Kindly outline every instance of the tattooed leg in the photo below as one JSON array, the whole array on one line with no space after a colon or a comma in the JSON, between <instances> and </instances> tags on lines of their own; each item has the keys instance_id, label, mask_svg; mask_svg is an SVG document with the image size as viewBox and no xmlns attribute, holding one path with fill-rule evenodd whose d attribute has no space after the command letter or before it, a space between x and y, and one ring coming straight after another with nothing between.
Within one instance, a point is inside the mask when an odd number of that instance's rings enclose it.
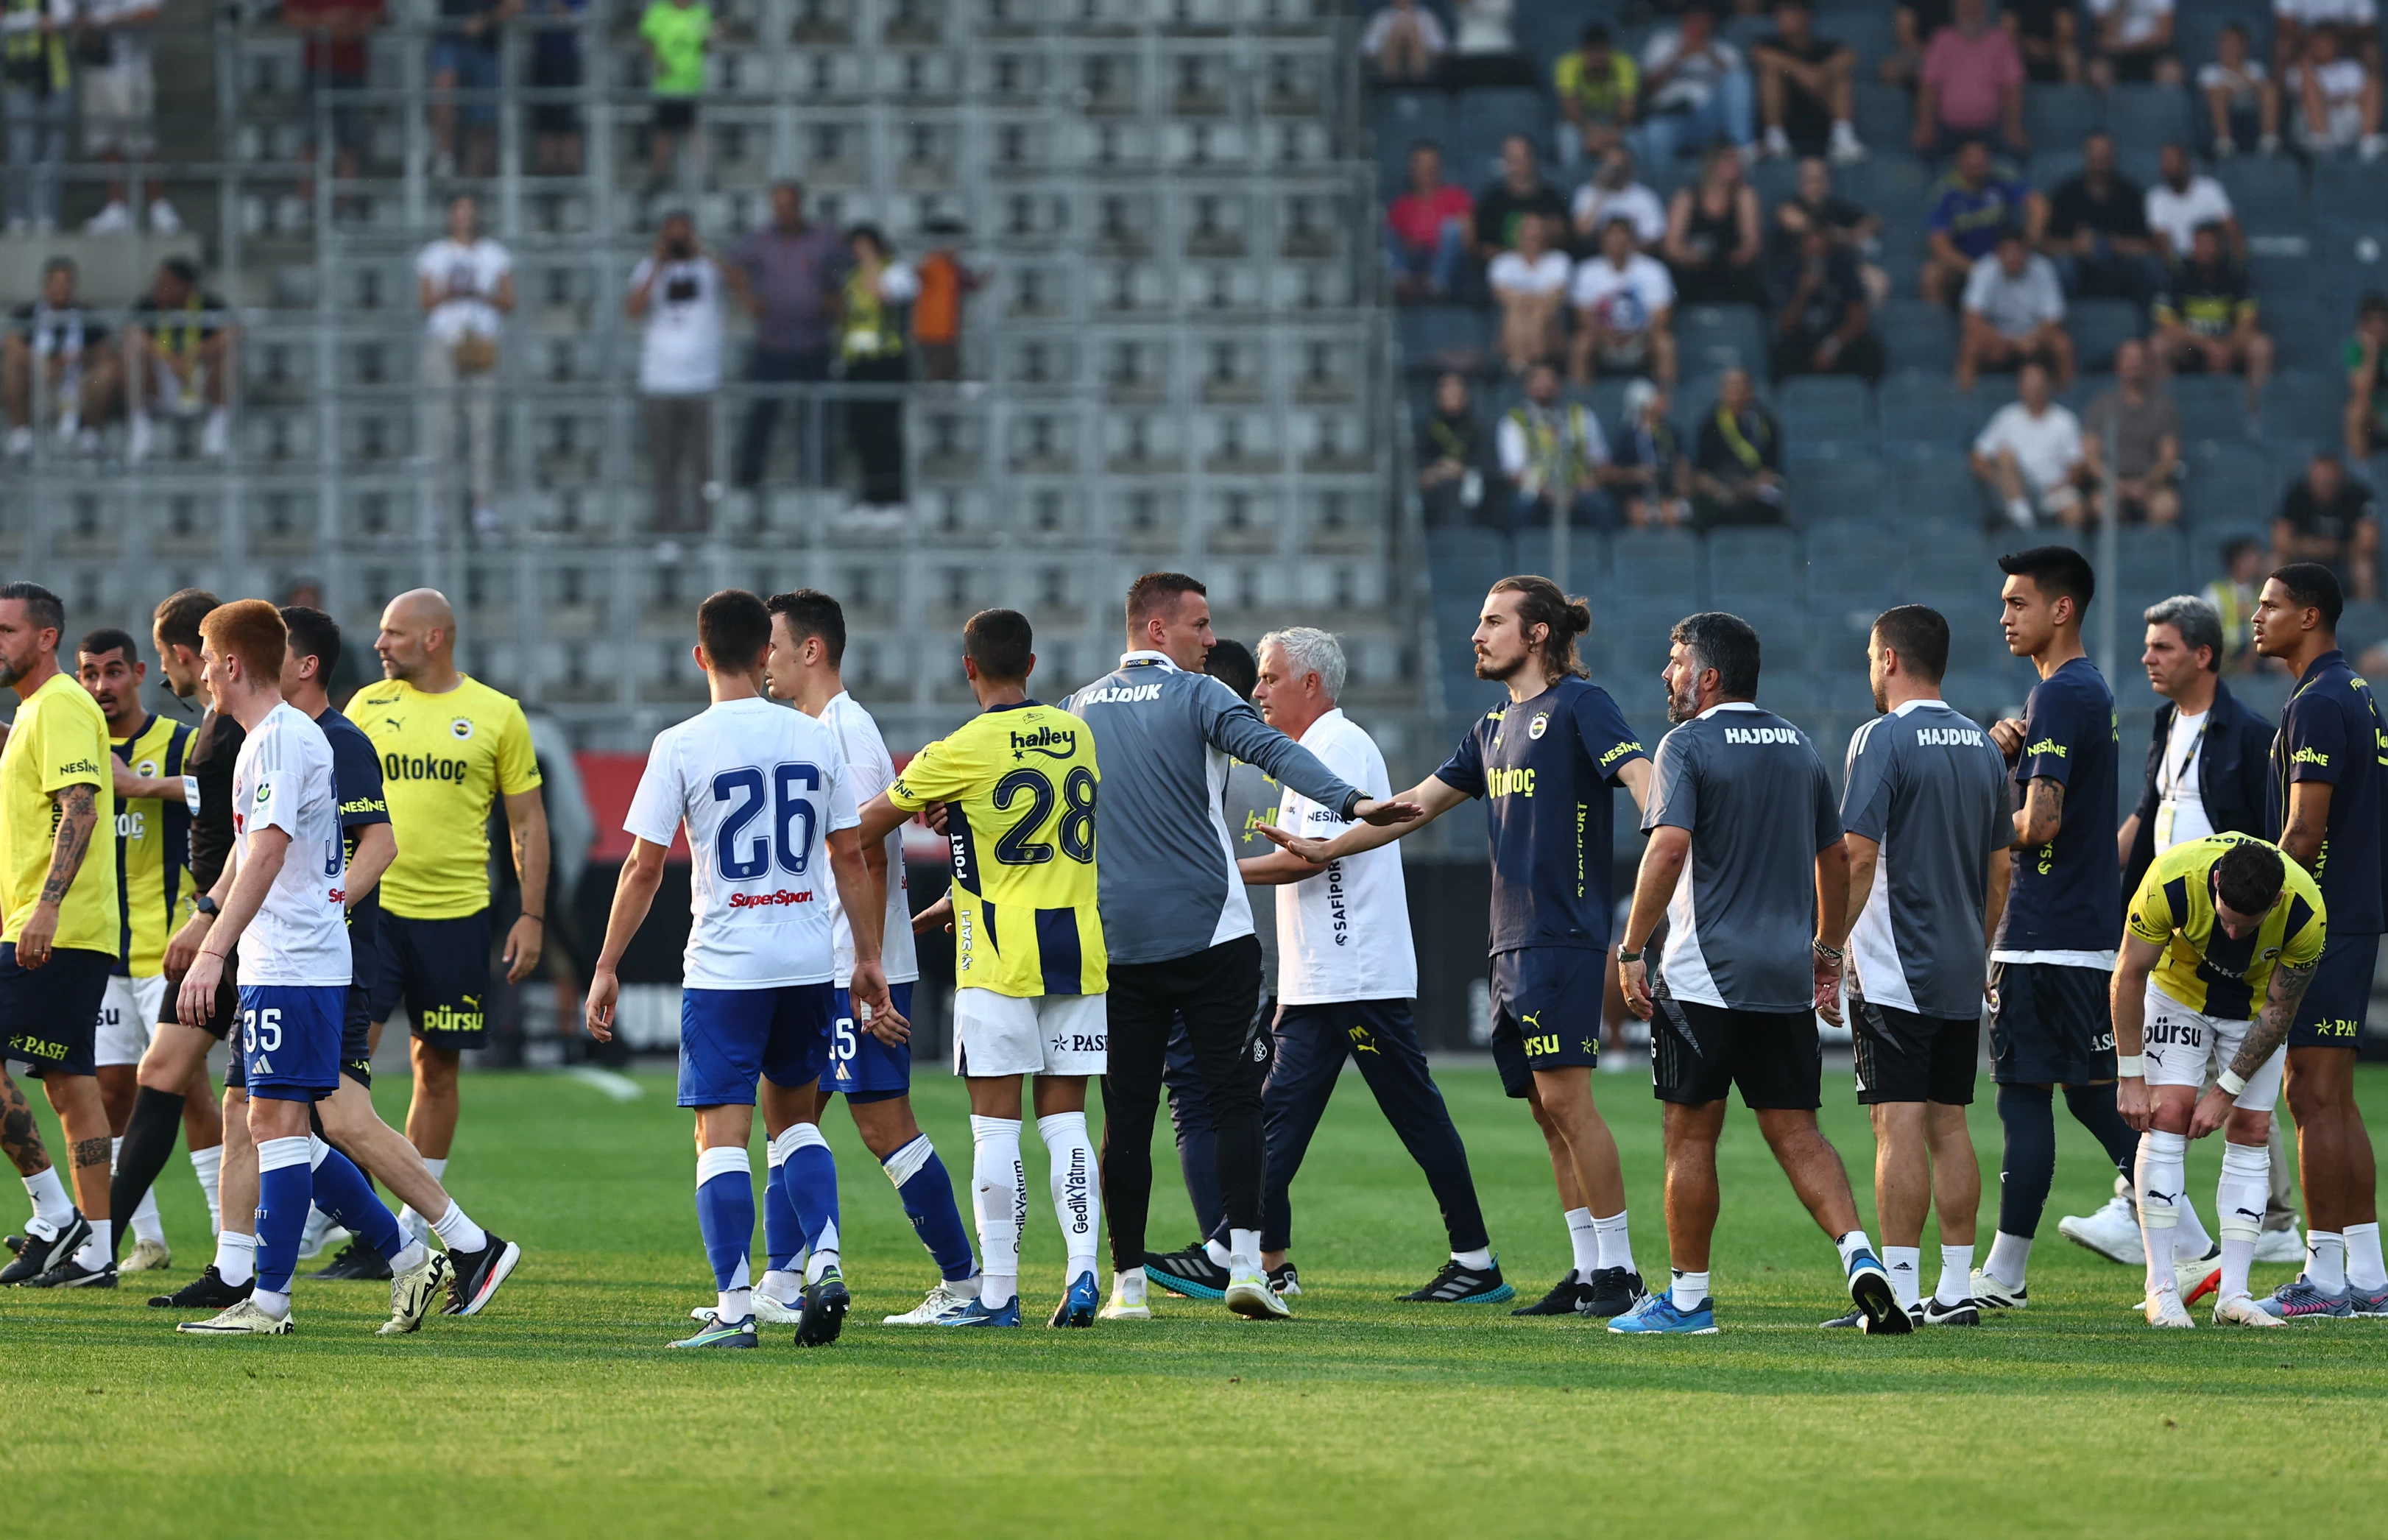
<instances>
[{"instance_id":1,"label":"tattooed leg","mask_svg":"<svg viewBox=\"0 0 2388 1540\"><path fill-rule=\"evenodd\" d=\"M72 1181L78 1207L86 1218L95 1221L110 1218L109 1190L110 1187L109 1130L95 1076L51 1074L44 1076L44 1089L57 1116L73 1155Z\"/></svg>"},{"instance_id":2,"label":"tattooed leg","mask_svg":"<svg viewBox=\"0 0 2388 1540\"><path fill-rule=\"evenodd\" d=\"M51 1165L31 1107L14 1078L0 1067L0 1149L5 1151L20 1177L32 1177L48 1169Z\"/></svg>"}]
</instances>

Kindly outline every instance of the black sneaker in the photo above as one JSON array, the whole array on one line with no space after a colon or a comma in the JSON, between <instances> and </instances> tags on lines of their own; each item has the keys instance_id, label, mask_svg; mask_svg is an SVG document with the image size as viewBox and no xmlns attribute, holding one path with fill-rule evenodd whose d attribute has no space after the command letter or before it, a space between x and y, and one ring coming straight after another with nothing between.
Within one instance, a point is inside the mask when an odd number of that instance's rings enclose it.
<instances>
[{"instance_id":1,"label":"black sneaker","mask_svg":"<svg viewBox=\"0 0 2388 1540\"><path fill-rule=\"evenodd\" d=\"M795 1335L796 1345L803 1347L828 1345L837 1339L851 1301L838 1266L828 1264L819 1280L802 1289L800 1317Z\"/></svg>"},{"instance_id":2,"label":"black sneaker","mask_svg":"<svg viewBox=\"0 0 2388 1540\"><path fill-rule=\"evenodd\" d=\"M0 1244L4 1244L8 1253L13 1255L21 1253L26 1241L25 1236L11 1234L0 1239Z\"/></svg>"},{"instance_id":3,"label":"black sneaker","mask_svg":"<svg viewBox=\"0 0 2388 1540\"><path fill-rule=\"evenodd\" d=\"M1407 1302L1470 1304L1505 1302L1515 1297L1515 1290L1503 1279L1496 1261L1490 1268L1477 1269L1454 1259L1447 1261L1433 1279L1420 1288L1396 1298Z\"/></svg>"},{"instance_id":4,"label":"black sneaker","mask_svg":"<svg viewBox=\"0 0 2388 1540\"><path fill-rule=\"evenodd\" d=\"M1149 1284L1181 1297L1211 1301L1223 1300L1229 1281L1228 1270L1213 1261L1202 1245L1199 1243L1181 1251L1165 1254L1144 1253L1143 1263Z\"/></svg>"},{"instance_id":5,"label":"black sneaker","mask_svg":"<svg viewBox=\"0 0 2388 1540\"><path fill-rule=\"evenodd\" d=\"M520 1246L487 1231L484 1248L471 1253L451 1253L450 1259L453 1268L448 1286L449 1300L443 1313L453 1316L477 1315L513 1271L521 1257Z\"/></svg>"},{"instance_id":6,"label":"black sneaker","mask_svg":"<svg viewBox=\"0 0 2388 1540\"><path fill-rule=\"evenodd\" d=\"M1845 1314L1821 1323L1820 1329L1837 1330L1845 1329L1861 1330L1864 1327L1865 1317L1862 1311L1853 1308Z\"/></svg>"},{"instance_id":7,"label":"black sneaker","mask_svg":"<svg viewBox=\"0 0 2388 1540\"><path fill-rule=\"evenodd\" d=\"M1282 1298L1298 1297L1302 1293L1296 1266L1291 1261L1267 1270L1266 1277L1270 1290Z\"/></svg>"},{"instance_id":8,"label":"black sneaker","mask_svg":"<svg viewBox=\"0 0 2388 1540\"><path fill-rule=\"evenodd\" d=\"M1581 1313L1595 1317L1613 1317L1629 1313L1647 1293L1641 1275L1620 1266L1595 1270L1590 1281L1590 1297Z\"/></svg>"},{"instance_id":9,"label":"black sneaker","mask_svg":"<svg viewBox=\"0 0 2388 1540\"><path fill-rule=\"evenodd\" d=\"M70 1256L23 1285L29 1288L56 1289L95 1288L112 1290L119 1286L118 1266L111 1259L97 1268L84 1267Z\"/></svg>"},{"instance_id":10,"label":"black sneaker","mask_svg":"<svg viewBox=\"0 0 2388 1540\"><path fill-rule=\"evenodd\" d=\"M1943 1305L1934 1295L1910 1308L1911 1318L1920 1327L1980 1327L1981 1321L1978 1306L1973 1299L1967 1298L1950 1305Z\"/></svg>"},{"instance_id":11,"label":"black sneaker","mask_svg":"<svg viewBox=\"0 0 2388 1540\"><path fill-rule=\"evenodd\" d=\"M91 1227L79 1213L56 1236L46 1241L28 1231L15 1259L0 1271L0 1287L31 1285L60 1264L69 1261L92 1235Z\"/></svg>"},{"instance_id":12,"label":"black sneaker","mask_svg":"<svg viewBox=\"0 0 2388 1540\"><path fill-rule=\"evenodd\" d=\"M254 1279L237 1287L224 1283L217 1266L210 1263L199 1277L174 1292L153 1296L147 1301L148 1306L186 1310L203 1309L220 1311L249 1297L255 1289Z\"/></svg>"},{"instance_id":13,"label":"black sneaker","mask_svg":"<svg viewBox=\"0 0 2388 1540\"><path fill-rule=\"evenodd\" d=\"M308 1276L314 1280L332 1281L390 1281L393 1276L387 1262L371 1245L361 1239L353 1239L335 1255L331 1265Z\"/></svg>"},{"instance_id":14,"label":"black sneaker","mask_svg":"<svg viewBox=\"0 0 2388 1540\"><path fill-rule=\"evenodd\" d=\"M1584 1313L1592 1301L1592 1286L1571 1268L1552 1288L1545 1296L1535 1304L1514 1309L1511 1314L1518 1317L1578 1315Z\"/></svg>"}]
</instances>

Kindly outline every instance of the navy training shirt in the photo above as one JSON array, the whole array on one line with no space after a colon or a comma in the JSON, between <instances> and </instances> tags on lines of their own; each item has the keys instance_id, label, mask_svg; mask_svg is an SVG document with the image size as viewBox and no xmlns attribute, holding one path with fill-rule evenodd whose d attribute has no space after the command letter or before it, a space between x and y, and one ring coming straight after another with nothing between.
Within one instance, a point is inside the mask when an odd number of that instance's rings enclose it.
<instances>
[{"instance_id":1,"label":"navy training shirt","mask_svg":"<svg viewBox=\"0 0 2388 1540\"><path fill-rule=\"evenodd\" d=\"M2071 659L2032 689L2026 706L2025 744L2011 776L2018 808L2032 779L2051 779L2064 788L2060 831L2048 845L2013 850L2010 894L1993 948L1994 952L2115 952L2124 923L2121 870L2115 837L2118 816L2118 726L2112 694L2095 667L2086 656Z\"/></svg>"},{"instance_id":2,"label":"navy training shirt","mask_svg":"<svg viewBox=\"0 0 2388 1540\"><path fill-rule=\"evenodd\" d=\"M336 708L328 708L314 719L332 748L336 792L344 843L344 860L353 860L362 828L389 822L380 756L365 734ZM369 987L377 982L379 886L348 910L349 935L353 961L353 985Z\"/></svg>"},{"instance_id":3,"label":"navy training shirt","mask_svg":"<svg viewBox=\"0 0 2388 1540\"><path fill-rule=\"evenodd\" d=\"M1538 946L1605 950L1609 941L1612 919L1613 792L1624 765L1648 757L1607 692L1588 681L1570 674L1529 700L1498 707L1475 723L1436 777L1471 797L1485 797L1492 873L1489 950L1493 954Z\"/></svg>"},{"instance_id":4,"label":"navy training shirt","mask_svg":"<svg viewBox=\"0 0 2388 1540\"><path fill-rule=\"evenodd\" d=\"M2322 654L2306 668L2284 710L2270 755L2266 813L2267 837L2277 842L2284 827L2293 782L2329 783L2332 787L2324 840L2310 870L2321 887L2331 935L2377 935L2383 929L2382 889L2382 741L2377 706L2367 681L2355 673L2342 650Z\"/></svg>"}]
</instances>

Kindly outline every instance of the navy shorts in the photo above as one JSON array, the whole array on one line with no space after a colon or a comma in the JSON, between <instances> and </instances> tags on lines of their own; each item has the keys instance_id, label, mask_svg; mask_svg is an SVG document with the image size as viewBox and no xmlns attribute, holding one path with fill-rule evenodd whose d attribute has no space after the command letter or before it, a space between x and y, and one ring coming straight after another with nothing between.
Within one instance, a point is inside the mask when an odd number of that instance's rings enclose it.
<instances>
[{"instance_id":1,"label":"navy shorts","mask_svg":"<svg viewBox=\"0 0 2388 1540\"><path fill-rule=\"evenodd\" d=\"M405 919L384 910L379 919L379 981L370 1001L370 1019L386 1022L400 1004L406 1006L413 1037L449 1051L483 1048L487 1035L484 1003L490 982L491 915L486 909L473 915L437 919Z\"/></svg>"},{"instance_id":2,"label":"navy shorts","mask_svg":"<svg viewBox=\"0 0 2388 1540\"><path fill-rule=\"evenodd\" d=\"M240 986L240 1048L244 1085L250 1098L313 1102L328 1096L337 1088L348 986L256 985Z\"/></svg>"},{"instance_id":3,"label":"navy shorts","mask_svg":"<svg viewBox=\"0 0 2388 1540\"><path fill-rule=\"evenodd\" d=\"M851 1102L870 1102L908 1093L911 1063L908 1043L892 1047L870 1033L857 1021L848 989L835 988L829 1064L818 1082L822 1095L845 1093ZM909 981L891 984L888 989L896 1012L910 1020L913 986Z\"/></svg>"},{"instance_id":4,"label":"navy shorts","mask_svg":"<svg viewBox=\"0 0 2388 1540\"><path fill-rule=\"evenodd\" d=\"M1849 1002L1858 1101L1861 1104L1929 1101L1945 1105L1970 1105L1973 1101L1979 1037L1979 1018L1937 1018L1852 997Z\"/></svg>"},{"instance_id":5,"label":"navy shorts","mask_svg":"<svg viewBox=\"0 0 2388 1540\"><path fill-rule=\"evenodd\" d=\"M2115 1080L2116 1066L2109 999L2110 975L2101 969L2052 963L1993 962L1990 978L1992 1078L1998 1084L2082 1086Z\"/></svg>"},{"instance_id":6,"label":"navy shorts","mask_svg":"<svg viewBox=\"0 0 2388 1540\"><path fill-rule=\"evenodd\" d=\"M117 958L111 954L92 949L55 948L41 968L28 970L16 962L16 943L0 943L0 1062L12 1061L32 1065L37 1074L95 1075L96 1021Z\"/></svg>"},{"instance_id":7,"label":"navy shorts","mask_svg":"<svg viewBox=\"0 0 2388 1540\"><path fill-rule=\"evenodd\" d=\"M2380 940L2378 934L2332 935L2329 935L2286 1041L2290 1048L2325 1047L2356 1050L2358 1046L2368 1010Z\"/></svg>"},{"instance_id":8,"label":"navy shorts","mask_svg":"<svg viewBox=\"0 0 2388 1540\"><path fill-rule=\"evenodd\" d=\"M1495 953L1492 959L1490 991L1492 1023L1491 1047L1506 1095L1524 1099L1538 1070L1595 1066L1599 1044L1607 953L1601 950L1571 948L1531 948Z\"/></svg>"},{"instance_id":9,"label":"navy shorts","mask_svg":"<svg viewBox=\"0 0 2388 1540\"><path fill-rule=\"evenodd\" d=\"M829 1066L835 989L823 983L743 989L683 988L679 1104L684 1107L756 1104L758 1076L788 1088L818 1082Z\"/></svg>"},{"instance_id":10,"label":"navy shorts","mask_svg":"<svg viewBox=\"0 0 2388 1540\"><path fill-rule=\"evenodd\" d=\"M1745 1106L1753 1110L1814 1110L1821 1105L1821 1050L1813 1012L1758 1012L1661 997L1656 999L1651 1026L1654 1096L1661 1101L1696 1106L1721 1101L1738 1086Z\"/></svg>"}]
</instances>

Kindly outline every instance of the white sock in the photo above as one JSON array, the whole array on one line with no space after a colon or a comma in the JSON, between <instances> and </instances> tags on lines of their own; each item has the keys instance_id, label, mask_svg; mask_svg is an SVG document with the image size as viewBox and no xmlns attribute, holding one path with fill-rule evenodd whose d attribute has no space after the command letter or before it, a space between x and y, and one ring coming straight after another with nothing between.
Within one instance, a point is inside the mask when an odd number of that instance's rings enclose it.
<instances>
[{"instance_id":1,"label":"white sock","mask_svg":"<svg viewBox=\"0 0 2388 1540\"><path fill-rule=\"evenodd\" d=\"M277 1320L288 1318L291 1308L290 1296L286 1293L273 1292L259 1289L252 1292L249 1302L260 1311Z\"/></svg>"},{"instance_id":2,"label":"white sock","mask_svg":"<svg viewBox=\"0 0 2388 1540\"><path fill-rule=\"evenodd\" d=\"M485 1249L489 1242L486 1231L465 1215L451 1197L445 1214L430 1227L451 1253L473 1253Z\"/></svg>"},{"instance_id":3,"label":"white sock","mask_svg":"<svg viewBox=\"0 0 2388 1540\"><path fill-rule=\"evenodd\" d=\"M2009 500L2006 505L2006 513L2011 521L2022 528L2029 528L2033 521L2031 507L2027 501L2019 496Z\"/></svg>"},{"instance_id":4,"label":"white sock","mask_svg":"<svg viewBox=\"0 0 2388 1540\"><path fill-rule=\"evenodd\" d=\"M222 1145L188 1152L188 1157L203 1192L209 1215L210 1235L221 1229L220 1177L222 1152Z\"/></svg>"},{"instance_id":5,"label":"white sock","mask_svg":"<svg viewBox=\"0 0 2388 1540\"><path fill-rule=\"evenodd\" d=\"M33 1176L22 1177L22 1182L33 1204L33 1215L54 1237L71 1224L76 1211L56 1167L52 1166Z\"/></svg>"},{"instance_id":6,"label":"white sock","mask_svg":"<svg viewBox=\"0 0 2388 1540\"><path fill-rule=\"evenodd\" d=\"M2033 1241L2032 1238L2014 1236L2003 1231L1994 1232L1993 1241L1983 1268L1985 1273L2001 1283L2018 1289L2026 1287L2027 1263Z\"/></svg>"},{"instance_id":7,"label":"white sock","mask_svg":"<svg viewBox=\"0 0 2388 1540\"><path fill-rule=\"evenodd\" d=\"M1956 1306L1970 1297L1972 1266L1975 1248L1970 1244L1959 1246L1944 1244L1940 1248L1942 1266L1934 1298L1943 1306Z\"/></svg>"},{"instance_id":8,"label":"white sock","mask_svg":"<svg viewBox=\"0 0 2388 1540\"><path fill-rule=\"evenodd\" d=\"M106 1266L112 1258L112 1223L107 1219L89 1220L91 1230L90 1238L74 1254L72 1259L79 1266L95 1271Z\"/></svg>"},{"instance_id":9,"label":"white sock","mask_svg":"<svg viewBox=\"0 0 2388 1540\"><path fill-rule=\"evenodd\" d=\"M1066 1247L1065 1288L1081 1275L1096 1273L1100 1216L1099 1181L1097 1154L1089 1138L1084 1111L1050 1114L1037 1119L1037 1130L1049 1154L1049 1192Z\"/></svg>"},{"instance_id":10,"label":"white sock","mask_svg":"<svg viewBox=\"0 0 2388 1540\"><path fill-rule=\"evenodd\" d=\"M1112 1274L1112 1288L1115 1295L1124 1305L1134 1305L1146 1304L1148 1299L1148 1281L1144 1269L1139 1266Z\"/></svg>"},{"instance_id":11,"label":"white sock","mask_svg":"<svg viewBox=\"0 0 2388 1540\"><path fill-rule=\"evenodd\" d=\"M733 1326L753 1315L752 1287L741 1286L718 1292L716 1317L718 1323Z\"/></svg>"},{"instance_id":12,"label":"white sock","mask_svg":"<svg viewBox=\"0 0 2388 1540\"><path fill-rule=\"evenodd\" d=\"M755 1287L755 1291L782 1305L794 1305L800 1298L802 1281L801 1273L785 1270L767 1270L758 1283Z\"/></svg>"},{"instance_id":13,"label":"white sock","mask_svg":"<svg viewBox=\"0 0 2388 1540\"><path fill-rule=\"evenodd\" d=\"M1920 1298L1920 1247L1901 1247L1886 1245L1880 1254L1897 1302L1902 1308L1915 1305Z\"/></svg>"},{"instance_id":14,"label":"white sock","mask_svg":"<svg viewBox=\"0 0 2388 1540\"><path fill-rule=\"evenodd\" d=\"M1845 1271L1850 1266L1855 1256L1861 1252L1872 1252L1874 1247L1862 1229L1855 1229L1835 1239L1835 1243Z\"/></svg>"},{"instance_id":15,"label":"white sock","mask_svg":"<svg viewBox=\"0 0 2388 1540\"><path fill-rule=\"evenodd\" d=\"M1203 1243L1204 1254L1218 1266L1224 1269L1231 1269L1232 1254L1226 1243L1215 1239L1207 1239Z\"/></svg>"},{"instance_id":16,"label":"white sock","mask_svg":"<svg viewBox=\"0 0 2388 1540\"><path fill-rule=\"evenodd\" d=\"M1710 1297L1709 1275L1708 1271L1688 1272L1676 1270L1672 1272L1671 1301L1677 1309L1689 1313Z\"/></svg>"},{"instance_id":17,"label":"white sock","mask_svg":"<svg viewBox=\"0 0 2388 1540\"><path fill-rule=\"evenodd\" d=\"M2215 1239L2207 1230L2186 1189L2184 1172L2184 1190L2176 1205L2178 1223L2175 1230L2174 1249L2176 1257L2188 1260L2204 1259L2215 1251Z\"/></svg>"},{"instance_id":18,"label":"white sock","mask_svg":"<svg viewBox=\"0 0 2388 1540\"><path fill-rule=\"evenodd\" d=\"M1592 1222L1596 1246L1596 1266L1601 1268L1620 1267L1631 1273L1635 1270L1631 1247L1628 1212L1620 1211L1612 1216L1594 1216Z\"/></svg>"},{"instance_id":19,"label":"white sock","mask_svg":"<svg viewBox=\"0 0 2388 1540\"><path fill-rule=\"evenodd\" d=\"M2177 1207L2185 1187L2186 1135L2150 1129L2140 1135L2136 1167L2136 1188L2145 1255L2145 1284L2150 1292L2173 1282L2174 1231L2178 1222Z\"/></svg>"},{"instance_id":20,"label":"white sock","mask_svg":"<svg viewBox=\"0 0 2388 1540\"><path fill-rule=\"evenodd\" d=\"M2350 1288L2374 1293L2388 1286L2388 1267L2383 1267L2380 1224L2376 1221L2349 1226L2343 1230L2347 1283Z\"/></svg>"},{"instance_id":21,"label":"white sock","mask_svg":"<svg viewBox=\"0 0 2388 1540\"><path fill-rule=\"evenodd\" d=\"M255 1236L226 1230L219 1230L214 1264L223 1283L235 1288L250 1281L254 1275Z\"/></svg>"},{"instance_id":22,"label":"white sock","mask_svg":"<svg viewBox=\"0 0 2388 1540\"><path fill-rule=\"evenodd\" d=\"M2344 1238L2340 1233L2308 1229L2308 1254L2305 1273L2309 1281L2326 1292L2339 1292L2346 1288Z\"/></svg>"},{"instance_id":23,"label":"white sock","mask_svg":"<svg viewBox=\"0 0 2388 1540\"><path fill-rule=\"evenodd\" d=\"M399 1254L387 1260L394 1275L402 1275L413 1271L423 1265L429 1253L428 1242L412 1235L407 1235Z\"/></svg>"},{"instance_id":24,"label":"white sock","mask_svg":"<svg viewBox=\"0 0 2388 1540\"><path fill-rule=\"evenodd\" d=\"M2267 1144L2246 1146L2225 1142L2217 1193L2217 1220L2222 1238L2220 1295L2224 1300L2249 1292L2248 1280L2253 1254L2258 1242L2268 1194L2270 1152Z\"/></svg>"},{"instance_id":25,"label":"white sock","mask_svg":"<svg viewBox=\"0 0 2388 1540\"><path fill-rule=\"evenodd\" d=\"M1231 1227L1228 1245L1231 1255L1228 1266L1231 1274L1260 1271L1261 1244L1258 1230L1235 1228Z\"/></svg>"},{"instance_id":26,"label":"white sock","mask_svg":"<svg viewBox=\"0 0 2388 1540\"><path fill-rule=\"evenodd\" d=\"M1587 1206L1566 1210L1564 1217L1569 1229L1575 1273L1581 1279L1588 1279L1598 1267L1600 1252L1596 1228L1597 1222Z\"/></svg>"},{"instance_id":27,"label":"white sock","mask_svg":"<svg viewBox=\"0 0 2388 1540\"><path fill-rule=\"evenodd\" d=\"M418 1239L427 1240L432 1231L430 1220L408 1204L397 1215L400 1226ZM425 1157L425 1164L433 1178L444 1185L444 1174L449 1163L449 1157L434 1158Z\"/></svg>"},{"instance_id":28,"label":"white sock","mask_svg":"<svg viewBox=\"0 0 2388 1540\"><path fill-rule=\"evenodd\" d=\"M1021 1152L1021 1120L972 1115L973 1156L972 1196L983 1262L980 1300L989 1309L998 1309L1016 1296L1025 1203Z\"/></svg>"},{"instance_id":29,"label":"white sock","mask_svg":"<svg viewBox=\"0 0 2388 1540\"><path fill-rule=\"evenodd\" d=\"M1452 1260L1466 1267L1481 1271L1488 1269L1492 1266L1492 1254L1489 1248L1479 1248L1469 1251L1450 1253Z\"/></svg>"},{"instance_id":30,"label":"white sock","mask_svg":"<svg viewBox=\"0 0 2388 1540\"><path fill-rule=\"evenodd\" d=\"M817 1244L809 1249L804 1263L803 1276L807 1285L818 1282L829 1269L839 1265L841 1258L837 1228L834 1221L826 1221Z\"/></svg>"}]
</instances>

